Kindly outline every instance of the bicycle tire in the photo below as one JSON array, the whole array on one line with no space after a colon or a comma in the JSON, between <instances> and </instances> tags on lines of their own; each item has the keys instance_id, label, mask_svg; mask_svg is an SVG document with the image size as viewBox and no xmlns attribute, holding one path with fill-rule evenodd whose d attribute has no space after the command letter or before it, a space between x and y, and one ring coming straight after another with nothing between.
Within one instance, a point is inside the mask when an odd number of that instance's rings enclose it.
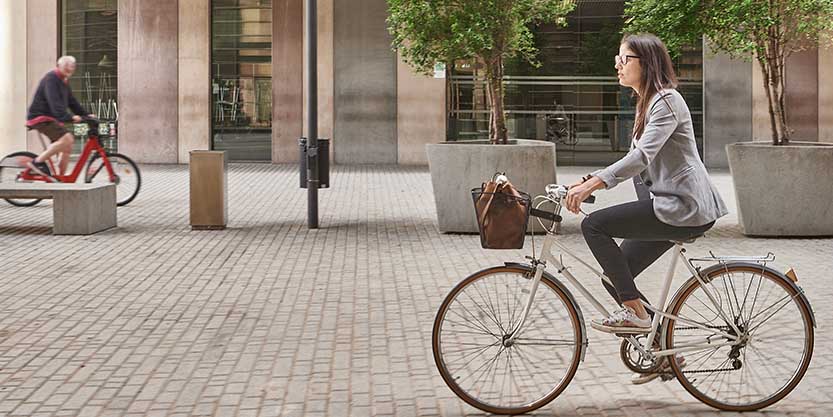
<instances>
[{"instance_id":1,"label":"bicycle tire","mask_svg":"<svg viewBox=\"0 0 833 417\"><path fill-rule=\"evenodd\" d=\"M543 316L546 322L547 334L563 334L567 338L563 345L568 349L563 349L550 355L544 355L543 360L558 360L563 354L570 359L560 364L564 371L553 387L546 386L544 394L528 401L522 401L517 404L500 404L480 398L461 385L466 378L449 369L447 355L477 348L465 348L458 352L452 352L446 348L455 346L451 339L451 334L444 333L444 327L450 314L449 309L457 300L458 295L462 299L465 290L489 278L502 274L515 279L523 279L518 285L521 289L514 301L517 308L519 299L521 303L525 296L520 296L535 271L530 267L518 264L508 265L484 269L469 276L454 287L446 297L440 307L435 318L432 335L432 347L435 363L443 379L456 395L467 403L481 410L495 414L523 414L537 409L549 403L564 391L574 376L582 359L586 342L583 320L572 296L565 288L547 274L543 277L536 293L534 308L540 310L545 303L541 294L547 291L555 296L553 315L560 315L560 319L550 320L542 310L540 315L531 313L521 334L527 334L536 320ZM512 376L512 367L509 363L512 359L512 349L516 348L515 356L522 362L525 356L533 357L530 351L522 353L519 345L531 346L537 344L547 345L545 338L519 338L518 344L505 348L510 379ZM513 318L518 319L521 313L515 309L510 313L510 308L506 308L505 314L501 314L501 306L490 304L493 312L497 311L496 317L509 316L507 329L511 329ZM561 333L556 331L550 332L556 324L565 318L569 319L569 330ZM556 368L543 364L534 368L538 377ZM467 346L476 336L464 336ZM513 378L509 385L509 395L511 396L512 386ZM495 300L502 302L501 295L496 295ZM494 365L497 379L497 369L504 365ZM506 376L504 371L504 381L501 385L501 390L505 383ZM534 358L535 362L541 361L540 356ZM489 304L494 302L489 294ZM454 326L453 322L449 319L450 326ZM488 338L488 335L481 335L482 338ZM474 326L482 329L479 324ZM549 382L554 379L546 378ZM501 336L506 340L506 335ZM479 376L475 383L479 381Z\"/></svg>"},{"instance_id":2,"label":"bicycle tire","mask_svg":"<svg viewBox=\"0 0 833 417\"><path fill-rule=\"evenodd\" d=\"M138 194L141 187L141 174L137 164L128 157L122 154L114 152L106 152L107 157L110 161L111 165L119 166L119 159L126 169L116 173L117 177L116 185L117 189L117 206L124 206L133 201ZM102 157L96 152L90 159L85 168L85 182L90 183L99 178L99 176L107 174L102 165L93 165ZM135 177L135 188L119 187L122 183L122 177L127 178L130 176ZM110 181L108 177L106 181Z\"/></svg>"},{"instance_id":3,"label":"bicycle tire","mask_svg":"<svg viewBox=\"0 0 833 417\"><path fill-rule=\"evenodd\" d=\"M719 410L740 412L758 410L772 405L784 398L798 385L809 367L814 347L814 320L811 307L796 285L783 275L769 268L747 263L731 263L724 265L717 265L701 272L704 281L711 286L730 288L725 297L718 291L712 296L727 304L734 319L740 326L742 334L751 333L750 343L737 348L735 360L719 362L719 357L710 363L711 368L699 369L699 356L689 361L683 370L675 360L670 361L672 370L677 379L686 390L700 401ZM755 347L768 332L760 333L759 328L788 306L794 307L787 312L786 317L769 324L764 330L775 328L778 335L776 344L786 353L792 351L784 346L785 341L782 335L794 328L798 318L793 316L796 312L800 313L803 352L787 381L780 381L771 374L766 378L759 378L744 385L743 372L757 365L756 356L763 365L784 366L781 358L768 357ZM723 376L715 394L711 392L716 380L712 381L708 387L698 387L698 380L704 385L710 376L718 371L724 373L740 371L739 392L743 396L743 388L747 387L747 394L753 391L749 384L769 381L782 384L772 392L763 394L746 402L740 401L731 402L724 398L716 398L726 381ZM677 292L668 310L671 315L680 315L690 297L697 298L696 291L702 286L696 278L692 276ZM775 303L756 312L755 307L765 277L772 285L767 291L767 300L771 291L784 290L784 296ZM673 319L666 319L664 326L664 342L666 350L674 348L677 333L684 336L681 325L679 333ZM752 287L757 287L752 304L746 304ZM718 311L707 312L703 310L704 318L721 315ZM745 285L745 297L737 297L737 288L743 289ZM744 284L742 276L750 275L749 284ZM706 363L718 352L719 348L714 349ZM732 348L730 348L727 359L732 359ZM728 330L730 324L721 319ZM757 286L755 282L755 276L760 276ZM697 376L706 373L710 375L702 378ZM736 359L740 367L734 369ZM730 379L728 388L734 383ZM706 305L702 298L699 303ZM768 304L762 300L761 305ZM720 279L719 283L711 284ZM733 310L737 304L737 311Z\"/></svg>"},{"instance_id":4,"label":"bicycle tire","mask_svg":"<svg viewBox=\"0 0 833 417\"><path fill-rule=\"evenodd\" d=\"M21 207L30 207L38 204L43 199L18 199L6 198L5 201L14 206ZM18 151L5 156L3 159L24 157L33 159L37 157L37 155L31 152L23 151ZM10 172L18 169L9 167L0 167L0 180L2 182L5 172ZM17 179L19 172L12 174ZM26 168L20 168L21 171Z\"/></svg>"}]
</instances>

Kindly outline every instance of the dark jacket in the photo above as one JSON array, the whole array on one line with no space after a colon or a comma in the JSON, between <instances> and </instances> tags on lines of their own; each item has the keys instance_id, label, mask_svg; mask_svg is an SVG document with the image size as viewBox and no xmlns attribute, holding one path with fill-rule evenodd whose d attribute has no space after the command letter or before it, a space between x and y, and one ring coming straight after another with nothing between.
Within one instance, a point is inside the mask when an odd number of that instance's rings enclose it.
<instances>
[{"instance_id":1,"label":"dark jacket","mask_svg":"<svg viewBox=\"0 0 833 417\"><path fill-rule=\"evenodd\" d=\"M38 86L31 104L28 110L27 120L31 121L36 118L44 116L52 118L62 122L70 122L73 114L68 112L68 107L75 115L86 116L88 113L74 97L68 84L57 74L57 70L52 70L43 77Z\"/></svg>"}]
</instances>

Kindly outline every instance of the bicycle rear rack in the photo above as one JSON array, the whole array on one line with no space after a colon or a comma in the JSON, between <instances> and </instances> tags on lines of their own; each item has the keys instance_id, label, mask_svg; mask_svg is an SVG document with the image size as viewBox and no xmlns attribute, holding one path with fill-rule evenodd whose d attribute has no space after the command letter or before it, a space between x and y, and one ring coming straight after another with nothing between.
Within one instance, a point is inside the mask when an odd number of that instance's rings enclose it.
<instances>
[{"instance_id":1,"label":"bicycle rear rack","mask_svg":"<svg viewBox=\"0 0 833 417\"><path fill-rule=\"evenodd\" d=\"M718 262L722 263L731 262L750 262L766 264L767 263L774 262L775 256L772 252L768 252L766 256L718 256L709 250L710 257L692 258L689 259L690 262Z\"/></svg>"}]
</instances>

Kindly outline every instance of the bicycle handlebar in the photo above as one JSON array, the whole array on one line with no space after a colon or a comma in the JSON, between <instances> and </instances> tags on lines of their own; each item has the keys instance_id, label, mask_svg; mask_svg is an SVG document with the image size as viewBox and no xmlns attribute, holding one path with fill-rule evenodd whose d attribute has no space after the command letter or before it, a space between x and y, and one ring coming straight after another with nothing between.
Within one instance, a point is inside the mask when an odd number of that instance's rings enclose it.
<instances>
[{"instance_id":1,"label":"bicycle handlebar","mask_svg":"<svg viewBox=\"0 0 833 417\"><path fill-rule=\"evenodd\" d=\"M547 194L549 198L559 203L567 194L569 187L565 185L548 184L545 189ZM591 195L586 198L583 203L591 204L595 203L595 196L591 194Z\"/></svg>"}]
</instances>

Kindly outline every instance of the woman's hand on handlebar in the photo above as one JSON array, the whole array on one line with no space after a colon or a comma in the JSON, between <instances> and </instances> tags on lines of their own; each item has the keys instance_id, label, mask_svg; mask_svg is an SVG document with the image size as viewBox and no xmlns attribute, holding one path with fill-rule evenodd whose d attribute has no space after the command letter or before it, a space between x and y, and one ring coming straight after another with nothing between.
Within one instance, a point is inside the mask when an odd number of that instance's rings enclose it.
<instances>
[{"instance_id":1,"label":"woman's hand on handlebar","mask_svg":"<svg viewBox=\"0 0 833 417\"><path fill-rule=\"evenodd\" d=\"M578 214L580 211L580 206L595 190L605 188L604 183L598 177L592 176L588 180L577 183L569 187L566 197L566 203L565 208L574 214Z\"/></svg>"}]
</instances>

